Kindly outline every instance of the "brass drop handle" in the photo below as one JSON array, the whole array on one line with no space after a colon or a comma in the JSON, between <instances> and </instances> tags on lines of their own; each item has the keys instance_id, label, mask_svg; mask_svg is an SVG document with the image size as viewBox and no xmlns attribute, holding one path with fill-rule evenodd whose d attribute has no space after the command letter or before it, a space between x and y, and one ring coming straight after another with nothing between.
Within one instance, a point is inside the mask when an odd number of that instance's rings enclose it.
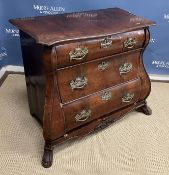
<instances>
[{"instance_id":1,"label":"brass drop handle","mask_svg":"<svg viewBox=\"0 0 169 175\"><path fill-rule=\"evenodd\" d=\"M126 93L122 98L122 102L125 103L129 103L133 100L134 96L134 93Z\"/></svg>"},{"instance_id":2,"label":"brass drop handle","mask_svg":"<svg viewBox=\"0 0 169 175\"><path fill-rule=\"evenodd\" d=\"M128 37L127 40L125 40L123 44L124 44L124 48L132 49L136 43L136 39L131 37Z\"/></svg>"},{"instance_id":3,"label":"brass drop handle","mask_svg":"<svg viewBox=\"0 0 169 175\"><path fill-rule=\"evenodd\" d=\"M83 122L87 120L91 115L91 110L89 109L87 110L85 109L80 112L81 113L76 114L75 119L76 122Z\"/></svg>"},{"instance_id":4,"label":"brass drop handle","mask_svg":"<svg viewBox=\"0 0 169 175\"><path fill-rule=\"evenodd\" d=\"M106 61L101 62L98 66L98 70L102 71L107 69L109 67L110 63Z\"/></svg>"},{"instance_id":5,"label":"brass drop handle","mask_svg":"<svg viewBox=\"0 0 169 175\"><path fill-rule=\"evenodd\" d=\"M88 81L86 77L84 76L80 76L82 77L76 77L76 79L71 81L70 84L70 85L73 91L74 88L75 89L80 89L84 88L87 84L87 80Z\"/></svg>"},{"instance_id":6,"label":"brass drop handle","mask_svg":"<svg viewBox=\"0 0 169 175\"><path fill-rule=\"evenodd\" d=\"M112 40L108 37L104 38L101 42L101 48L107 48L111 46L112 44Z\"/></svg>"},{"instance_id":7,"label":"brass drop handle","mask_svg":"<svg viewBox=\"0 0 169 175\"><path fill-rule=\"evenodd\" d=\"M88 49L85 47L78 47L74 49L74 50L69 52L70 60L70 61L75 60L82 60L84 57L85 59L85 57L88 53Z\"/></svg>"},{"instance_id":8,"label":"brass drop handle","mask_svg":"<svg viewBox=\"0 0 169 175\"><path fill-rule=\"evenodd\" d=\"M132 69L132 63L125 63L121 66L120 67L119 69L120 75L123 74L129 73Z\"/></svg>"},{"instance_id":9,"label":"brass drop handle","mask_svg":"<svg viewBox=\"0 0 169 175\"><path fill-rule=\"evenodd\" d=\"M111 99L112 97L112 92L110 91L104 91L101 96L101 98L103 101L107 101Z\"/></svg>"}]
</instances>

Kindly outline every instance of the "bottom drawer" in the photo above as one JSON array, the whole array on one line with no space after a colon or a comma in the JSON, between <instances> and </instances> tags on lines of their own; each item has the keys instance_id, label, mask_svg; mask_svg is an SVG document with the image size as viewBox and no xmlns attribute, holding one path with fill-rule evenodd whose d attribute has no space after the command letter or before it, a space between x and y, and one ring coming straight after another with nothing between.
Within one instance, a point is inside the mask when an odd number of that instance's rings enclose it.
<instances>
[{"instance_id":1,"label":"bottom drawer","mask_svg":"<svg viewBox=\"0 0 169 175\"><path fill-rule=\"evenodd\" d=\"M63 105L63 109L65 117L65 127L66 131L68 131L79 126L87 123L95 119L112 112L123 107L133 103L139 100L141 88L141 84L140 77L129 82L124 83L117 86L112 87L96 93L71 103Z\"/></svg>"}]
</instances>

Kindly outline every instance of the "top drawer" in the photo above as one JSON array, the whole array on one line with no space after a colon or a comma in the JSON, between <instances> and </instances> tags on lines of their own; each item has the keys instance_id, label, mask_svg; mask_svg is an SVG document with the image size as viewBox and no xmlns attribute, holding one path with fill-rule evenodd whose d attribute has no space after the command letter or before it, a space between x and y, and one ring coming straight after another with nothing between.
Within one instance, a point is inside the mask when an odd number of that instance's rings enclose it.
<instances>
[{"instance_id":1,"label":"top drawer","mask_svg":"<svg viewBox=\"0 0 169 175\"><path fill-rule=\"evenodd\" d=\"M115 35L105 37L101 37L96 39L88 39L81 41L72 42L68 44L65 44L56 46L56 52L58 61L57 62L57 67L59 68L76 64L102 57L109 56L113 54L115 54L127 51L139 48L142 48L143 44L145 40L145 35L144 30L136 30L138 31L134 31Z\"/></svg>"}]
</instances>

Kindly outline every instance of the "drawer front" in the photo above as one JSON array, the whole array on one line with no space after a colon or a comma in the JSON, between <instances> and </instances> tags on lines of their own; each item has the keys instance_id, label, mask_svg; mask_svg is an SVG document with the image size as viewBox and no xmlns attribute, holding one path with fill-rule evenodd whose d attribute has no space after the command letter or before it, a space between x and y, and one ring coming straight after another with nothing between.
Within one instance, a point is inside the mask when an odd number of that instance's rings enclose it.
<instances>
[{"instance_id":1,"label":"drawer front","mask_svg":"<svg viewBox=\"0 0 169 175\"><path fill-rule=\"evenodd\" d=\"M58 70L57 73L58 78L58 82L62 103L65 103L96 92L120 83L123 82L136 78L138 73L139 65L139 58L140 52L138 49L137 51L133 51L130 53L126 53L121 55L108 57L104 59L99 60L67 68Z\"/></svg>"},{"instance_id":2,"label":"drawer front","mask_svg":"<svg viewBox=\"0 0 169 175\"><path fill-rule=\"evenodd\" d=\"M65 127L67 131L72 129L89 122L93 120L103 116L116 110L131 104L139 100L141 88L141 82L139 78L123 84L107 89L106 89L88 97L81 99L69 104L63 105L63 109L65 117Z\"/></svg>"},{"instance_id":3,"label":"drawer front","mask_svg":"<svg viewBox=\"0 0 169 175\"><path fill-rule=\"evenodd\" d=\"M78 41L67 44L56 46L56 52L58 61L57 62L57 66L58 68L72 65L81 63L87 61L93 60L94 59L112 55L113 54L119 53L142 47L145 40L145 35L144 30L139 30L137 31L129 32L121 34L114 35L112 36L102 37L98 39L89 39L82 41Z\"/></svg>"}]
</instances>

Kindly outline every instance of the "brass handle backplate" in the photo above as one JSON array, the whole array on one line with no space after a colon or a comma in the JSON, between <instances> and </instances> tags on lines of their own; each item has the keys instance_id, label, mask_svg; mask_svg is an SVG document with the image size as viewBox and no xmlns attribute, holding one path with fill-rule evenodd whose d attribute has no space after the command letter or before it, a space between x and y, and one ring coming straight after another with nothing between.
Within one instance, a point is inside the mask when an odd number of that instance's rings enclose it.
<instances>
[{"instance_id":1,"label":"brass handle backplate","mask_svg":"<svg viewBox=\"0 0 169 175\"><path fill-rule=\"evenodd\" d=\"M101 42L101 48L107 48L111 46L112 44L112 40L108 37L104 38Z\"/></svg>"},{"instance_id":2,"label":"brass handle backplate","mask_svg":"<svg viewBox=\"0 0 169 175\"><path fill-rule=\"evenodd\" d=\"M126 93L122 98L122 102L125 103L130 103L134 97L134 93Z\"/></svg>"},{"instance_id":3,"label":"brass handle backplate","mask_svg":"<svg viewBox=\"0 0 169 175\"><path fill-rule=\"evenodd\" d=\"M128 37L127 40L124 41L124 48L128 48L129 49L133 48L136 43L136 39L131 37Z\"/></svg>"},{"instance_id":4,"label":"brass handle backplate","mask_svg":"<svg viewBox=\"0 0 169 175\"><path fill-rule=\"evenodd\" d=\"M121 66L120 67L119 69L120 75L122 74L125 74L131 71L132 69L132 64L130 63L125 63Z\"/></svg>"},{"instance_id":5,"label":"brass handle backplate","mask_svg":"<svg viewBox=\"0 0 169 175\"><path fill-rule=\"evenodd\" d=\"M77 79L71 81L70 84L71 88L74 89L80 89L84 88L87 84L87 78L83 76L79 77L75 78Z\"/></svg>"},{"instance_id":6,"label":"brass handle backplate","mask_svg":"<svg viewBox=\"0 0 169 175\"><path fill-rule=\"evenodd\" d=\"M78 47L76 48L72 51L69 52L70 60L70 61L75 60L82 60L84 57L85 59L85 57L88 53L88 49L85 47L81 48L83 47Z\"/></svg>"},{"instance_id":7,"label":"brass handle backplate","mask_svg":"<svg viewBox=\"0 0 169 175\"><path fill-rule=\"evenodd\" d=\"M80 112L81 113L76 114L75 119L76 122L83 122L87 120L91 115L91 110L89 109L90 110L85 110L85 109Z\"/></svg>"},{"instance_id":8,"label":"brass handle backplate","mask_svg":"<svg viewBox=\"0 0 169 175\"><path fill-rule=\"evenodd\" d=\"M110 63L105 61L101 62L98 66L98 70L102 71L107 69L109 67Z\"/></svg>"},{"instance_id":9,"label":"brass handle backplate","mask_svg":"<svg viewBox=\"0 0 169 175\"><path fill-rule=\"evenodd\" d=\"M107 101L111 99L112 97L112 92L110 91L104 91L101 96L101 98L103 101Z\"/></svg>"}]
</instances>

